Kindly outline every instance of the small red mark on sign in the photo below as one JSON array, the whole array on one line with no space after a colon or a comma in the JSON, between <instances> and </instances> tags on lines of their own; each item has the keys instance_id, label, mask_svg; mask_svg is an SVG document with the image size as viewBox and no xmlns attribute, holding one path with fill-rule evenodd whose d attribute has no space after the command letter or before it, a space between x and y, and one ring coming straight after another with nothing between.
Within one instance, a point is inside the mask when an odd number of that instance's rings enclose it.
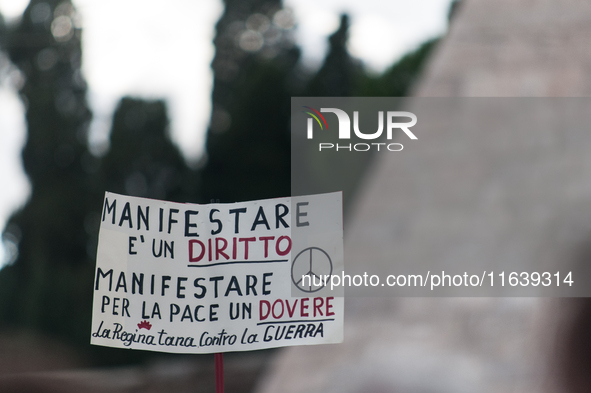
<instances>
[{"instance_id":1,"label":"small red mark on sign","mask_svg":"<svg viewBox=\"0 0 591 393\"><path fill-rule=\"evenodd\" d=\"M144 320L137 325L139 329L145 329L150 330L152 326L148 321Z\"/></svg>"}]
</instances>

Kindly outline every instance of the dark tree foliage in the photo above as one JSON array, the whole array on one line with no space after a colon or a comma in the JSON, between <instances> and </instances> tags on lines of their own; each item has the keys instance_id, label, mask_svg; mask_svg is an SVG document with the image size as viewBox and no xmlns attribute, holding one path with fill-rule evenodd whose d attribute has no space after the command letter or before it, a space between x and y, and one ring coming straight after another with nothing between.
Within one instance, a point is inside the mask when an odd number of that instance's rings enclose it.
<instances>
[{"instance_id":1,"label":"dark tree foliage","mask_svg":"<svg viewBox=\"0 0 591 393\"><path fill-rule=\"evenodd\" d=\"M303 96L326 97L334 97L338 96L347 97L406 97L420 75L427 58L437 43L438 39L427 41L414 51L405 55L382 74L377 76L368 75L364 70L360 61L350 56L346 48L350 23L348 15L344 14L341 18L340 26L329 38L329 50L321 68L310 80L304 92Z\"/></svg>"},{"instance_id":2,"label":"dark tree foliage","mask_svg":"<svg viewBox=\"0 0 591 393\"><path fill-rule=\"evenodd\" d=\"M186 166L180 151L171 142L168 131L169 122L167 116L165 103L161 101L148 102L143 100L126 97L121 100L114 114L110 139L111 143L109 151L102 161L100 173L105 190L121 194L182 202L187 202L194 199L196 185L189 181L189 170Z\"/></svg>"},{"instance_id":3,"label":"dark tree foliage","mask_svg":"<svg viewBox=\"0 0 591 393\"><path fill-rule=\"evenodd\" d=\"M359 92L367 78L364 73L360 62L349 55L346 47L348 39L349 29L350 24L348 15L343 14L340 21L340 25L336 32L329 37L329 47L327 55L320 69L313 77L308 84L304 95L318 97L343 97L360 96Z\"/></svg>"},{"instance_id":4,"label":"dark tree foliage","mask_svg":"<svg viewBox=\"0 0 591 393\"><path fill-rule=\"evenodd\" d=\"M424 43L416 50L404 56L381 75L377 77L367 78L366 83L362 91L362 95L366 96L381 97L403 97L407 96L417 80L420 76L424 64L439 40L440 39L433 39Z\"/></svg>"},{"instance_id":5,"label":"dark tree foliage","mask_svg":"<svg viewBox=\"0 0 591 393\"><path fill-rule=\"evenodd\" d=\"M80 73L81 54L80 31L74 24L75 12L70 2L44 1L32 1L27 8L19 25L5 32L6 49L12 61L21 71L25 80L20 92L26 107L26 119L28 126L28 137L22 153L23 164L32 186L32 195L24 208L12 216L5 230L20 240L18 261L0 271L0 323L27 327L53 333L60 333L81 341L86 336L92 291L87 285L92 282L92 267L87 252L87 236L84 225L86 216L93 202L93 177L88 166L91 159L86 147L86 134L91 115L86 102L86 85Z\"/></svg>"},{"instance_id":6,"label":"dark tree foliage","mask_svg":"<svg viewBox=\"0 0 591 393\"><path fill-rule=\"evenodd\" d=\"M86 103L86 84L80 72L81 50L81 30L75 26L76 12L68 0L33 0L26 9L20 23L5 30L1 41L11 60L23 74L25 82L20 91L26 110L28 137L22 154L23 164L32 187L32 194L24 207L10 218L3 235L18 243L18 256L15 262L0 271L0 328L25 328L55 335L76 344L88 346L95 258L100 214L104 192L111 191L132 195L181 201L195 200L196 185L187 179L189 171L178 150L169 140L166 107L162 101L148 102L127 97L121 101L114 116L110 151L102 159L92 156L87 147L87 133L91 114ZM126 350L110 361L123 361L136 357ZM94 351L100 355L114 350L95 347Z\"/></svg>"},{"instance_id":7,"label":"dark tree foliage","mask_svg":"<svg viewBox=\"0 0 591 393\"><path fill-rule=\"evenodd\" d=\"M290 194L290 142L289 127L290 97L295 94L296 65L300 52L293 44L289 36L290 21L288 13L282 9L280 0L225 0L225 13L217 24L215 38L216 52L212 65L214 72L214 85L212 95L213 112L207 136L207 162L202 172L204 200L218 199L224 202L283 196Z\"/></svg>"},{"instance_id":8,"label":"dark tree foliage","mask_svg":"<svg viewBox=\"0 0 591 393\"><path fill-rule=\"evenodd\" d=\"M0 12L0 49L4 49L5 44L4 40L5 34L5 30L6 28L4 18L2 14Z\"/></svg>"}]
</instances>

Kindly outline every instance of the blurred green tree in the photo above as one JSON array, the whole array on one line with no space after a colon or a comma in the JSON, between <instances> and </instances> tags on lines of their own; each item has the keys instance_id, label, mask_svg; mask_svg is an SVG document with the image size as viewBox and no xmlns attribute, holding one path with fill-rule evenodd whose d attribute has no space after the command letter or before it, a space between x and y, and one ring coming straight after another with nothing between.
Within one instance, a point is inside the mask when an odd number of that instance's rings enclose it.
<instances>
[{"instance_id":1,"label":"blurred green tree","mask_svg":"<svg viewBox=\"0 0 591 393\"><path fill-rule=\"evenodd\" d=\"M360 61L352 57L349 53L346 47L349 35L350 19L347 14L341 15L339 28L329 37L329 46L327 54L322 65L318 71L311 79L307 85L304 96L323 97L351 97L360 96L360 90L367 78Z\"/></svg>"},{"instance_id":2,"label":"blurred green tree","mask_svg":"<svg viewBox=\"0 0 591 393\"><path fill-rule=\"evenodd\" d=\"M125 96L120 102L114 114L110 139L110 147L106 156L102 159L100 172L101 182L105 190L121 194L182 202L194 201L197 188L189 176L191 172L178 149L172 142L169 135L169 123L165 103L161 100L149 101Z\"/></svg>"},{"instance_id":3,"label":"blurred green tree","mask_svg":"<svg viewBox=\"0 0 591 393\"><path fill-rule=\"evenodd\" d=\"M5 30L1 40L11 60L21 71L24 81L20 94L26 107L27 139L22 155L23 164L31 185L32 193L25 206L11 217L4 232L4 238L18 244L18 254L13 263L0 270L0 327L26 328L59 336L72 343L87 346L91 315L92 286L102 198L106 190L132 195L180 201L195 200L196 184L187 178L191 172L168 136L168 119L164 102L122 98L113 118L110 149L104 158L98 158L89 153L87 135L91 114L86 102L86 84L81 73L81 30L76 25L78 18L72 4L66 0L33 0L26 9L20 23ZM138 356L119 356L114 361L124 361ZM105 353L110 350L94 348L95 352Z\"/></svg>"},{"instance_id":4,"label":"blurred green tree","mask_svg":"<svg viewBox=\"0 0 591 393\"><path fill-rule=\"evenodd\" d=\"M415 50L405 55L382 74L375 77L367 77L364 85L361 89L362 96L385 97L403 97L408 96L416 82L419 78L429 56L439 41L439 38L429 40L422 44Z\"/></svg>"},{"instance_id":5,"label":"blurred green tree","mask_svg":"<svg viewBox=\"0 0 591 393\"><path fill-rule=\"evenodd\" d=\"M87 252L87 234L85 230L85 219L90 207L96 202L93 187L92 158L86 147L87 130L91 115L86 102L86 84L81 75L81 32L78 26L76 12L69 1L55 0L32 0L19 23L6 29L3 40L11 60L21 71L24 81L20 93L26 108L28 135L22 154L23 164L32 187L32 193L26 205L12 216L4 233L19 241L17 262L0 270L0 324L15 325L68 336L75 340L87 340L89 309L92 294L87 285L93 274L92 263Z\"/></svg>"},{"instance_id":6,"label":"blurred green tree","mask_svg":"<svg viewBox=\"0 0 591 393\"><path fill-rule=\"evenodd\" d=\"M217 199L226 202L290 195L290 142L289 127L290 97L297 92L297 63L300 54L299 50L293 43L291 32L294 25L293 17L289 11L282 8L280 0L226 0L224 13L216 26L216 36L214 40L216 52L212 65L214 72L214 83L212 95L213 110L207 136L207 160L202 172L203 201Z\"/></svg>"}]
</instances>

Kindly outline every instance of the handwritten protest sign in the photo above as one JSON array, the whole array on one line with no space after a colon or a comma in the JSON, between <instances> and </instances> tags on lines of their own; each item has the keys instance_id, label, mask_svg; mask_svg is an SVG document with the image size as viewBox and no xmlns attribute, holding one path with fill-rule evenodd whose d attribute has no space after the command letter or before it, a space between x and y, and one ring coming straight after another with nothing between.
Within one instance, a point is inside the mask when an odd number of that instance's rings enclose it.
<instances>
[{"instance_id":1,"label":"handwritten protest sign","mask_svg":"<svg viewBox=\"0 0 591 393\"><path fill-rule=\"evenodd\" d=\"M325 288L302 285L300 275L307 273L306 268L342 271L342 193L272 199L229 204L182 204L106 193L102 212L95 276L91 344L114 347L177 353L215 353L297 345L309 345L341 342L343 337L343 297L326 295Z\"/></svg>"}]
</instances>

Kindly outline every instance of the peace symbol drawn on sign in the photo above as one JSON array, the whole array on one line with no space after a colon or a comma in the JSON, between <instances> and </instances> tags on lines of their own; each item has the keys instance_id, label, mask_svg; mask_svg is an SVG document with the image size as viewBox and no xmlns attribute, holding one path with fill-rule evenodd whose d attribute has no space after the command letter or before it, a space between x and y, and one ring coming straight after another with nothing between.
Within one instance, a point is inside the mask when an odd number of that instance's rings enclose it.
<instances>
[{"instance_id":1,"label":"peace symbol drawn on sign","mask_svg":"<svg viewBox=\"0 0 591 393\"><path fill-rule=\"evenodd\" d=\"M326 285L326 281L332 276L333 266L331 258L325 251L318 247L308 247L299 252L293 260L291 271L292 282L302 291L310 293L316 292L322 289ZM303 276L309 276L309 282L307 277L305 283Z\"/></svg>"}]
</instances>

